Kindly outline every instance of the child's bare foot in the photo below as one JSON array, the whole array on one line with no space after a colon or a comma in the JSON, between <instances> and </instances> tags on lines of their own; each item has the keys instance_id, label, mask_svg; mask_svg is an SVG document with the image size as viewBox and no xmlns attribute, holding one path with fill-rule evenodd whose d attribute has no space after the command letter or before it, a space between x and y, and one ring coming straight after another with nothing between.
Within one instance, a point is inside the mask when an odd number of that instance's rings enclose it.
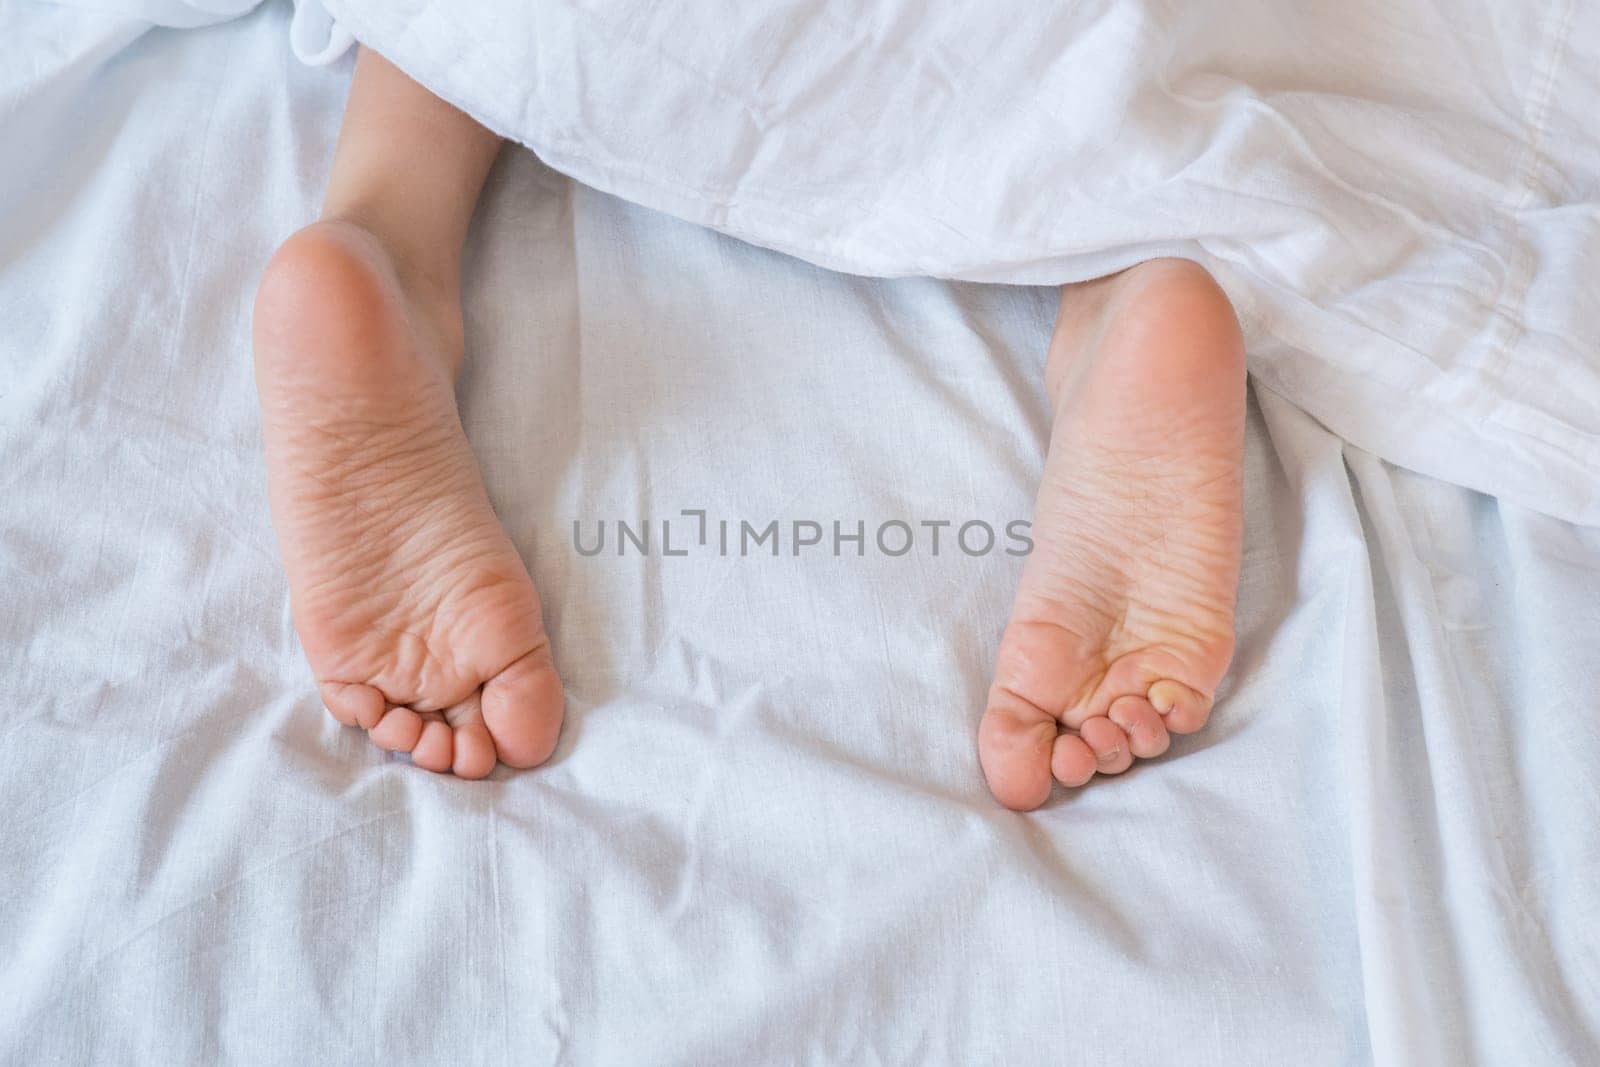
<instances>
[{"instance_id":1,"label":"child's bare foot","mask_svg":"<svg viewBox=\"0 0 1600 1067\"><path fill-rule=\"evenodd\" d=\"M1028 560L1004 637L979 738L980 758L992 792L1006 806L1027 811L1046 801L1054 779L1073 787L1166 751L1170 735L1201 728L1233 651L1233 611L1240 564L1245 370L1242 342L1231 304L1202 267L1186 261L1157 259L1117 275L1065 290L1046 375L1056 417L1034 518L1035 549Z\"/></svg>"},{"instance_id":2,"label":"child's bare foot","mask_svg":"<svg viewBox=\"0 0 1600 1067\"><path fill-rule=\"evenodd\" d=\"M486 776L498 760L519 768L539 764L551 754L560 731L563 700L533 583L493 512L459 422L452 382L463 346L459 302L451 287L407 284L392 257L370 232L349 223L323 221L293 236L276 252L255 301L254 336L272 512L290 584L294 620L327 708L344 724L363 727L379 747L408 753L418 766L471 778Z\"/></svg>"}]
</instances>

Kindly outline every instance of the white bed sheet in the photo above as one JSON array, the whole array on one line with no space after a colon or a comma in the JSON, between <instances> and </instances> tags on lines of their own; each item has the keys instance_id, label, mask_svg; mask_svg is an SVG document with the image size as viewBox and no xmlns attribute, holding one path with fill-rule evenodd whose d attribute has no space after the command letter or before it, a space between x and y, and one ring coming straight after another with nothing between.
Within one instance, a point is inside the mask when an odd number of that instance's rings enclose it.
<instances>
[{"instance_id":1,"label":"white bed sheet","mask_svg":"<svg viewBox=\"0 0 1600 1067\"><path fill-rule=\"evenodd\" d=\"M1228 291L1245 327L1254 379L1379 458L1577 523L1600 525L1600 287L1600 138L1594 135L1600 7L1595 1L1355 0L1287 7L1279 0L984 0L478 0L297 0L289 40L304 61L326 63L358 37L437 94L583 184L838 271L1051 285L1102 275L1159 254L1201 260ZM59 0L178 26L237 17L260 0Z\"/></svg>"},{"instance_id":2,"label":"white bed sheet","mask_svg":"<svg viewBox=\"0 0 1600 1067\"><path fill-rule=\"evenodd\" d=\"M1600 141L1591 118L1600 106L1600 5L1590 0L1361 0L1285 5L1282 0L764 0L304 0L305 18L334 11L341 26L435 92L585 184L837 270L1029 284L1081 281L1159 254L1199 258L1228 290L1244 322L1256 384L1279 393L1353 443L1391 462L1579 523L1600 524L1600 286Z\"/></svg>"},{"instance_id":3,"label":"white bed sheet","mask_svg":"<svg viewBox=\"0 0 1600 1067\"><path fill-rule=\"evenodd\" d=\"M971 741L1018 562L1009 556L583 558L571 547L572 520L662 518L692 507L735 520L1009 518L1026 514L1047 425L1037 380L1053 302L1049 291L835 275L586 190L514 151L496 167L471 246L464 415L498 508L538 579L569 696L569 727L551 766L472 785L422 773L379 753L321 712L295 644L265 509L247 334L252 281L276 242L315 212L349 68L305 69L287 51L280 5L214 29L151 32L123 19L0 0L0 586L0 902L0 1058L13 1062L1579 1063L1600 1060L1600 717L1600 534L1390 467L1346 444L1271 392L1257 392L1248 444L1248 519L1237 666L1210 728L1161 759L1020 816L991 803Z\"/></svg>"}]
</instances>

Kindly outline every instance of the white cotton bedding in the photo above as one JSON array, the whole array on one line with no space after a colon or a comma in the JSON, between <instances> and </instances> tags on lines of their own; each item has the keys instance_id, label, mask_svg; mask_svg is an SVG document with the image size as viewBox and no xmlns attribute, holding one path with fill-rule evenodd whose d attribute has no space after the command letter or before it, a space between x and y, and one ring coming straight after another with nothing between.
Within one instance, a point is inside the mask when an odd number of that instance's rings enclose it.
<instances>
[{"instance_id":1,"label":"white cotton bedding","mask_svg":"<svg viewBox=\"0 0 1600 1067\"><path fill-rule=\"evenodd\" d=\"M1287 4L1282 0L767 0L322 0L343 26L433 89L584 183L839 270L1037 284L1079 280L1160 252L1196 257L1214 269L1245 316L1256 379L1359 446L1388 460L1575 521L1600 520L1600 130L1600 4L1590 0L1361 0Z\"/></svg>"},{"instance_id":2,"label":"white cotton bedding","mask_svg":"<svg viewBox=\"0 0 1600 1067\"><path fill-rule=\"evenodd\" d=\"M1162 758L1024 816L997 809L985 792L971 740L1019 561L1006 555L582 557L570 524L707 512L734 520L1006 519L1026 515L1047 425L1038 379L1054 298L1045 290L838 275L592 191L511 150L493 174L470 249L464 417L499 510L539 581L570 700L567 734L548 768L471 785L414 771L320 711L293 636L264 502L247 332L252 281L276 242L315 212L350 68L305 68L286 47L286 5L206 29L154 30L122 16L0 0L0 810L0 1060L19 1063L684 1063L1572 1064L1600 1062L1600 606L1600 532L1399 469L1346 442L1257 376L1251 415L1239 659L1211 727ZM1461 276L1415 262L1422 305ZM1388 359L1378 340L1353 333L1339 360ZM1537 450L1521 453L1533 473L1566 476ZM1591 313L1550 296L1550 316Z\"/></svg>"},{"instance_id":3,"label":"white cotton bedding","mask_svg":"<svg viewBox=\"0 0 1600 1067\"><path fill-rule=\"evenodd\" d=\"M1161 253L1204 261L1228 289L1245 322L1255 380L1378 457L1572 521L1600 524L1600 135L1600 4L1592 0L1363 0L1287 5L1281 0L984 0L369 0L299 0L291 40L303 60L325 62L359 37L430 88L585 184L840 271L1033 284L1083 280ZM259 0L70 0L175 25L234 16Z\"/></svg>"}]
</instances>

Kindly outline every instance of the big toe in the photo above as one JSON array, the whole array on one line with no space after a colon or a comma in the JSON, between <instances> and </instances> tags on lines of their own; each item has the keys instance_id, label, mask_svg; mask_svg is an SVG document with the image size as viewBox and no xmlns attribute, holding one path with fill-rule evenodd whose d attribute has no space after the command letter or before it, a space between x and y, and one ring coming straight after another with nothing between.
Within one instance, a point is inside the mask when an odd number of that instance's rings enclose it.
<instances>
[{"instance_id":1,"label":"big toe","mask_svg":"<svg viewBox=\"0 0 1600 1067\"><path fill-rule=\"evenodd\" d=\"M1052 789L1052 756L1059 730L1055 718L1011 693L995 691L979 727L979 759L991 792L1006 807L1019 811L1033 810L1045 802Z\"/></svg>"},{"instance_id":2,"label":"big toe","mask_svg":"<svg viewBox=\"0 0 1600 1067\"><path fill-rule=\"evenodd\" d=\"M370 729L376 726L387 710L387 705L382 693L372 686L333 681L320 683L319 688L324 704L335 719L344 725Z\"/></svg>"},{"instance_id":3,"label":"big toe","mask_svg":"<svg viewBox=\"0 0 1600 1067\"><path fill-rule=\"evenodd\" d=\"M529 768L545 762L553 752L560 734L564 701L563 687L551 660L549 646L545 645L521 657L485 683L482 690L481 705L483 723L500 761L514 768Z\"/></svg>"},{"instance_id":4,"label":"big toe","mask_svg":"<svg viewBox=\"0 0 1600 1067\"><path fill-rule=\"evenodd\" d=\"M1071 703L1077 680L1072 665L1078 657L1068 632L1061 627L1014 619L1007 627L997 653L994 680L979 737L980 760L992 792L1001 803L1015 810L1030 810L1046 802L1054 779L1069 787L1085 784L1095 773L1098 760L1077 736L1062 732L1058 714Z\"/></svg>"}]
</instances>

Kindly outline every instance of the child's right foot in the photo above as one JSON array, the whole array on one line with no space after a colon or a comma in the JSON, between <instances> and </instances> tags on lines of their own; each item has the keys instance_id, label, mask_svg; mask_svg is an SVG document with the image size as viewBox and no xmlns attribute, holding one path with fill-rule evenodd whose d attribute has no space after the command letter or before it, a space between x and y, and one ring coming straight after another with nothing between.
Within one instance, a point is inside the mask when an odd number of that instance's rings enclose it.
<instances>
[{"instance_id":1,"label":"child's right foot","mask_svg":"<svg viewBox=\"0 0 1600 1067\"><path fill-rule=\"evenodd\" d=\"M1152 260L1111 277L1067 287L1051 348L1045 381L1056 415L1034 514L1035 549L1026 562L1009 624L1000 645L989 703L979 736L980 759L992 791L1008 808L1031 810L1049 798L1053 781L1078 787L1097 774L1120 774L1138 758L1160 755L1173 733L1191 733L1203 724L1232 655L1234 606L1240 570L1246 377L1243 345L1233 307L1205 269L1187 260Z\"/></svg>"},{"instance_id":2,"label":"child's right foot","mask_svg":"<svg viewBox=\"0 0 1600 1067\"><path fill-rule=\"evenodd\" d=\"M340 722L364 728L381 748L404 752L425 769L478 779L500 762L528 768L549 758L559 734L564 703L535 589L523 563L492 509L458 418L452 378L462 355L459 303L454 294L428 294L404 286L391 257L371 233L348 223L323 221L289 238L268 265L255 304L254 338L272 516L289 580L294 621L327 707Z\"/></svg>"}]
</instances>

